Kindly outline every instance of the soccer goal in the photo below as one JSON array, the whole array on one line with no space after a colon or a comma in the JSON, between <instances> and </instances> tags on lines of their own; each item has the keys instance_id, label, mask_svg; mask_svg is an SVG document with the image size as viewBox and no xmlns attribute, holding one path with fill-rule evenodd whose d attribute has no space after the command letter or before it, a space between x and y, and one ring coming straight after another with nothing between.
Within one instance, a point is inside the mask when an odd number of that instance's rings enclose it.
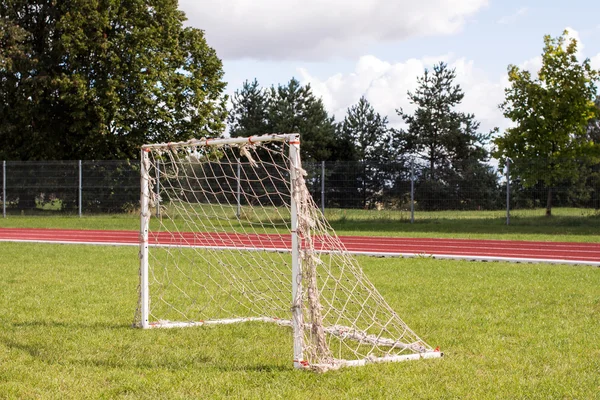
<instances>
[{"instance_id":1,"label":"soccer goal","mask_svg":"<svg viewBox=\"0 0 600 400\"><path fill-rule=\"evenodd\" d=\"M353 255L349 254L310 195L300 157L300 136L296 134L272 134L247 138L205 139L176 143L143 145L141 156L141 211L139 300L135 318L135 325L144 328L169 328L241 323L273 323L281 326L282 336L290 335L290 360L296 368L324 371L345 366L358 366L371 363L440 357L443 353L433 349L415 334L388 304L365 275Z\"/></svg>"}]
</instances>

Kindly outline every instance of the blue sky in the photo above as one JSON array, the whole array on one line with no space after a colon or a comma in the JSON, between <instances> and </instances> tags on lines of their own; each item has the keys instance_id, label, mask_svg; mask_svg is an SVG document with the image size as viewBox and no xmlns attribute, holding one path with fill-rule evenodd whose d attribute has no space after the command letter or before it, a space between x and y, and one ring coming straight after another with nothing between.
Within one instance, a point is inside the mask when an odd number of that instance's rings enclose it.
<instances>
[{"instance_id":1,"label":"blue sky","mask_svg":"<svg viewBox=\"0 0 600 400\"><path fill-rule=\"evenodd\" d=\"M579 40L582 57L592 58L594 67L600 69L600 1L584 0L565 1L424 0L279 0L180 0L180 6L188 16L190 25L204 29L209 43L223 60L229 94L239 88L244 80L257 78L264 87L287 82L292 76L312 85L315 93L323 98L327 109L341 119L345 110L365 94L380 113L388 115L392 124L400 124L394 110L400 107L411 109L406 97L406 90L413 90L416 78L427 67L442 59L458 70L458 81L466 92L463 109L476 114L485 129L508 126L497 107L503 96L508 63L536 70L536 59L542 51L544 34L559 36L566 27Z\"/></svg>"}]
</instances>

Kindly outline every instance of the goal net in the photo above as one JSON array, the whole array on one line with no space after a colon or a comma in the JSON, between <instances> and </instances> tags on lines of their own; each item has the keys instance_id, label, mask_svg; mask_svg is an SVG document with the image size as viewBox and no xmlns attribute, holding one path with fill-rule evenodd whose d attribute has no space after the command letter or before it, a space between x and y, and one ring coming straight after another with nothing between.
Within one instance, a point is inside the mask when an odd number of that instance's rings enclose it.
<instances>
[{"instance_id":1,"label":"goal net","mask_svg":"<svg viewBox=\"0 0 600 400\"><path fill-rule=\"evenodd\" d=\"M396 361L441 356L414 333L388 304L365 275L354 257L345 248L313 200L306 186L306 174L301 165L299 134L274 134L245 138L191 140L187 142L145 145L142 149L141 185L140 281L136 325L143 328L185 327L249 322L278 324L291 330L294 367L320 371L375 362Z\"/></svg>"}]
</instances>

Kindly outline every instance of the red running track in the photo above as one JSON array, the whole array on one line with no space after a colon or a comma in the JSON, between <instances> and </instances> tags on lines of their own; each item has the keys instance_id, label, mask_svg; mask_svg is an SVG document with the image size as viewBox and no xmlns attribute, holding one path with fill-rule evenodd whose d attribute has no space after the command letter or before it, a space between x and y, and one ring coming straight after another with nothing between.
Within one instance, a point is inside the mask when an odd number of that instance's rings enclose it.
<instances>
[{"instance_id":1,"label":"red running track","mask_svg":"<svg viewBox=\"0 0 600 400\"><path fill-rule=\"evenodd\" d=\"M355 254L363 254L379 256L401 256L405 257L426 256L437 258L462 259L490 261L539 262L600 265L600 243L541 242L525 241L449 239L372 237L353 236L339 236L348 251ZM50 243L122 245L139 245L139 233L134 231L44 229L0 228L0 241ZM290 248L290 235L252 234L254 235L197 233L177 233L161 232L150 234L149 245L167 245L227 248L262 248L270 250L285 250ZM328 251L329 243L321 241L317 238L314 243L319 250Z\"/></svg>"}]
</instances>

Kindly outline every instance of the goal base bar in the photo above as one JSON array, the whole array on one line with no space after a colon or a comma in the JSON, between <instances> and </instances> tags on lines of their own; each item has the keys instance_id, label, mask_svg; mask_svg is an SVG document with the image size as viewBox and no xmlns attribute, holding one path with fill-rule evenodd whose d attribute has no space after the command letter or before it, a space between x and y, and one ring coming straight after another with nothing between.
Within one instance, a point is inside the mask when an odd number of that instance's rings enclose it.
<instances>
[{"instance_id":1,"label":"goal base bar","mask_svg":"<svg viewBox=\"0 0 600 400\"><path fill-rule=\"evenodd\" d=\"M199 321L190 321L186 322L172 321L158 321L149 323L149 324L143 328L160 328L164 329L173 328L180 328L201 326L214 325L224 325L248 322L263 322L274 323L285 326L291 326L291 321L289 320L267 317L248 317L246 318L237 318L223 319Z\"/></svg>"},{"instance_id":2,"label":"goal base bar","mask_svg":"<svg viewBox=\"0 0 600 400\"><path fill-rule=\"evenodd\" d=\"M429 352L401 355L385 357L379 357L370 359L366 359L349 361L344 361L343 364L345 366L362 366L368 364L374 363L395 362L399 362L413 360L435 358L439 358L443 357L444 352L436 351L432 351Z\"/></svg>"},{"instance_id":3,"label":"goal base bar","mask_svg":"<svg viewBox=\"0 0 600 400\"><path fill-rule=\"evenodd\" d=\"M415 352L416 357L417 355L431 353L425 348L418 343L405 343L395 340L379 337L344 326L334 326L332 327L324 327L324 332L331 335L350 339L362 344L368 344L392 348L409 350ZM255 322L274 323L280 326L292 327L292 320L269 317L240 317L236 318L196 321L173 321L161 320L149 323L142 328L164 329L193 327L215 325L224 325L251 322ZM308 324L304 324L304 329L310 330L312 327Z\"/></svg>"},{"instance_id":4,"label":"goal base bar","mask_svg":"<svg viewBox=\"0 0 600 400\"><path fill-rule=\"evenodd\" d=\"M302 369L307 369L319 372L323 372L332 370L336 370L343 367L357 367L371 364L375 364L391 362L401 362L413 360L437 358L442 358L445 353L438 351L428 351L430 352L392 356L367 358L359 360L336 360L331 364L306 364L300 363Z\"/></svg>"}]
</instances>

